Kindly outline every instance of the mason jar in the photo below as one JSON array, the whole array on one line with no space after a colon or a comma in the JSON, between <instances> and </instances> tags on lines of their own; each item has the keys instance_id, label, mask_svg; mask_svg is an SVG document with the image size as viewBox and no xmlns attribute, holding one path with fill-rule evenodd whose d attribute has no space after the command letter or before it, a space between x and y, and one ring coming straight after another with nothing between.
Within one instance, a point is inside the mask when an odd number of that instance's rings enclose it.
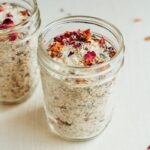
<instances>
[{"instance_id":1,"label":"mason jar","mask_svg":"<svg viewBox=\"0 0 150 150\"><path fill-rule=\"evenodd\" d=\"M19 103L25 101L31 95L38 83L39 79L39 70L37 62L37 49L38 33L41 21L39 11L36 0L0 0L0 103L6 104L10 104Z\"/></svg>"},{"instance_id":2,"label":"mason jar","mask_svg":"<svg viewBox=\"0 0 150 150\"><path fill-rule=\"evenodd\" d=\"M113 94L115 91L115 86L116 77L123 64L124 60L124 43L122 35L118 29L113 25L101 19L92 17L84 16L73 16L60 19L49 24L44 30L41 34L39 38L39 44L38 55L41 72L42 81L44 94L44 105L48 121L49 126L52 132L67 140L74 140L76 141L87 140L97 136L106 128L109 123L111 119L113 107ZM116 56L110 60L103 63L88 67L82 67L66 65L54 60L47 55L47 49L49 41L55 37L66 31L75 31L79 29L82 30L89 28L94 34L103 36L108 41L112 44L115 48L117 52Z\"/></svg>"}]
</instances>

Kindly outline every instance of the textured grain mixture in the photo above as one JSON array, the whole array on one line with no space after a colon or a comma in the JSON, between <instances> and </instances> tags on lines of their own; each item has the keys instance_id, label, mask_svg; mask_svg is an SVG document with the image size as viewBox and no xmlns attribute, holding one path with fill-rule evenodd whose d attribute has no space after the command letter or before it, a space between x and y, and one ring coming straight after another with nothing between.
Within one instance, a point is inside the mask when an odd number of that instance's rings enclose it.
<instances>
[{"instance_id":1,"label":"textured grain mixture","mask_svg":"<svg viewBox=\"0 0 150 150\"><path fill-rule=\"evenodd\" d=\"M27 95L34 85L37 79L38 69L36 58L37 41L36 37L29 40L28 40L23 39L27 36L27 30L24 32L21 30L13 31L13 27L14 27L21 24L27 20L30 16L31 15L29 11L24 8L13 3L1 3L0 6L0 102L16 102L18 101ZM6 29L10 31L5 34L2 33L6 30ZM33 29L27 29L30 30L30 31ZM24 29L24 27L21 28Z\"/></svg>"},{"instance_id":2,"label":"textured grain mixture","mask_svg":"<svg viewBox=\"0 0 150 150\"><path fill-rule=\"evenodd\" d=\"M46 110L48 115L49 123L60 136L67 138L77 139L88 138L93 137L97 135L103 130L110 120L112 109L111 101L109 99L114 79L108 81L103 84L97 84L101 80L101 76L83 79L79 78L72 79L59 77L59 79L53 74L50 76L48 72L44 70L42 73L43 84L45 96ZM84 67L90 68L94 65L101 64L111 59L115 56L117 52L107 40L102 36L97 36L90 31L90 29L83 31L80 30L71 32L67 32L52 39L49 43L47 53L50 58L60 63L71 66ZM94 84L88 84L92 82Z\"/></svg>"}]
</instances>

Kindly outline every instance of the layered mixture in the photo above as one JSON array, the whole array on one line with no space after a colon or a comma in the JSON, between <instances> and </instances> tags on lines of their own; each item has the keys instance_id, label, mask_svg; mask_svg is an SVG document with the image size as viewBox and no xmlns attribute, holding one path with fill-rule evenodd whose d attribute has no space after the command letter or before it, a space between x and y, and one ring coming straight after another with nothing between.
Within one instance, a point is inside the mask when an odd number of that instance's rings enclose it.
<instances>
[{"instance_id":1,"label":"layered mixture","mask_svg":"<svg viewBox=\"0 0 150 150\"><path fill-rule=\"evenodd\" d=\"M111 116L112 108L112 103L111 99L108 99L111 92L114 79L109 80L102 84L98 84L101 79L101 76L94 77L90 78L81 78L59 77L58 79L58 75L51 73L43 69L42 70L42 75L43 85L45 96L46 109L50 125L60 136L71 139L84 139L93 137L99 134L106 126L110 120ZM113 46L102 36L98 36L90 31L90 28L84 31L80 30L72 32L68 31L50 40L50 42L48 45L47 54L49 58L64 65L70 66L92 68L93 66L101 64L110 60L118 53ZM92 81L95 84L88 84ZM75 75L75 72L72 72L72 75ZM96 71L102 71L101 69Z\"/></svg>"},{"instance_id":2,"label":"layered mixture","mask_svg":"<svg viewBox=\"0 0 150 150\"><path fill-rule=\"evenodd\" d=\"M23 23L30 24L27 21L31 15L29 11L24 8L13 3L1 3L0 6L0 102L8 102L12 103L14 102L18 102L28 94L36 83L38 71L37 60L36 52L37 46L37 37L32 37L32 39L30 39L26 40L25 37L30 36L27 31L29 30L32 31L32 27L31 29L29 25L28 26L25 30ZM21 29L19 30L14 30L13 26L14 27L18 25L22 25ZM10 30L4 34L5 29ZM34 26L33 29L34 31Z\"/></svg>"}]
</instances>

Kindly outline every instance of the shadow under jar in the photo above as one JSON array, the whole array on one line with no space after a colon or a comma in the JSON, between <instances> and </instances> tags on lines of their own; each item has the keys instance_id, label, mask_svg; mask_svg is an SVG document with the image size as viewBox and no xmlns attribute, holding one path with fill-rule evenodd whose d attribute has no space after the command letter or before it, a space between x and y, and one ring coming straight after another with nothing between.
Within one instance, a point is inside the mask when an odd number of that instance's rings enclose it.
<instances>
[{"instance_id":1,"label":"shadow under jar","mask_svg":"<svg viewBox=\"0 0 150 150\"><path fill-rule=\"evenodd\" d=\"M37 62L37 51L38 31L41 23L39 11L36 0L8 0L6 1L0 0L0 103L5 104L10 104L19 103L25 101L31 94L35 88L39 80L39 70Z\"/></svg>"},{"instance_id":2,"label":"shadow under jar","mask_svg":"<svg viewBox=\"0 0 150 150\"><path fill-rule=\"evenodd\" d=\"M109 23L101 19L92 17L84 16L73 16L60 19L51 23L46 27L42 33L39 38L39 47L38 54L39 62L41 69L41 74L43 86L44 96L44 105L46 113L48 119L48 123L52 131L56 134L65 139L78 141L90 139L100 134L110 122L113 108L113 96L114 90L113 92L116 76L123 64L124 60L124 45L123 38L120 32L116 27ZM63 63L59 61L53 57L49 57L49 47L52 49L55 44L60 42L64 43L66 39L62 42L59 37L64 37L64 34L67 38L74 33L73 37L77 38L78 33L79 34L84 36L84 34L89 35L89 31L96 40L100 38L101 43L107 43L111 48L115 49L116 55L112 58L103 62L92 65L79 66L77 65L74 66L67 63ZM89 51L91 54L95 53L93 48L90 47ZM72 50L69 46L68 51ZM80 48L78 52L83 51ZM97 50L101 50L104 48L100 48ZM81 37L80 40L84 41ZM82 35L81 31L84 31ZM61 54L59 58L62 58ZM103 41L105 38L105 42ZM57 42L54 44L53 42ZM53 49L54 51L57 49Z\"/></svg>"}]
</instances>

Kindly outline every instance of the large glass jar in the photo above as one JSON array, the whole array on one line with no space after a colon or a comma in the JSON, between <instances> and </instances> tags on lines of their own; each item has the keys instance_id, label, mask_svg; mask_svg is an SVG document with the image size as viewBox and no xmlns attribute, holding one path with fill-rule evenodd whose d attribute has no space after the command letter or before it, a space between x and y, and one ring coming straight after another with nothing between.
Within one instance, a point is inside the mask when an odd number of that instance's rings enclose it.
<instances>
[{"instance_id":1,"label":"large glass jar","mask_svg":"<svg viewBox=\"0 0 150 150\"><path fill-rule=\"evenodd\" d=\"M4 22L0 24L0 103L5 103L10 104L19 103L27 99L31 94L35 88L39 80L39 70L37 62L37 51L38 31L41 23L39 11L36 0L0 0L0 13L0 17L4 17L1 14L6 14L1 11L7 11L6 18ZM19 15L15 13L19 9L23 16L29 16L25 19L22 19L22 21L12 27L11 25L13 19L15 21L20 18L13 15ZM10 26L3 26L8 24L10 23Z\"/></svg>"},{"instance_id":2,"label":"large glass jar","mask_svg":"<svg viewBox=\"0 0 150 150\"><path fill-rule=\"evenodd\" d=\"M103 131L110 121L111 119L113 107L113 100L112 96L115 91L113 91L116 78L116 76L123 64L124 60L124 45L123 38L120 32L116 27L109 23L101 19L91 17L81 16L72 16L74 17L69 17L58 20L51 23L46 27L42 33L39 38L39 46L38 55L39 61L41 68L41 74L43 86L44 96L44 104L49 125L52 131L61 137L70 140L85 140L90 139L98 135ZM117 55L109 61L107 62L89 67L75 67L63 64L60 63L50 58L47 54L47 46L50 40L58 35L67 31L75 31L79 29L84 30L88 28L95 34L98 35L102 35L106 39L114 46L117 51Z\"/></svg>"}]
</instances>

